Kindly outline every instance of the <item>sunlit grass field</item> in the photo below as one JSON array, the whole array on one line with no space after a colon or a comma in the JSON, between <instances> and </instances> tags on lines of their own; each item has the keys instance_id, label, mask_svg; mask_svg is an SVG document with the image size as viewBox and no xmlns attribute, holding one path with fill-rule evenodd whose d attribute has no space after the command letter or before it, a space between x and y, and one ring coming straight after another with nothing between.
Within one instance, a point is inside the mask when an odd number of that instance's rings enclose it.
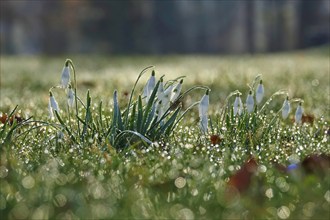
<instances>
[{"instance_id":1,"label":"sunlit grass field","mask_svg":"<svg viewBox=\"0 0 330 220\"><path fill-rule=\"evenodd\" d=\"M10 123L4 120L0 121L0 150L1 154L0 175L0 219L328 219L330 212L329 130L330 90L329 46L321 49L305 50L287 53L233 56L178 56L73 56L61 57L1 56L0 116L11 113L18 106L13 115L24 121ZM118 100L122 115L137 77L142 70L151 65L139 81L132 99L137 100L153 69L158 80L162 75L166 81L183 76L182 92L197 85L210 87L209 128L207 133L201 132L199 125L198 106L193 107L171 131L169 136L154 140L152 145L136 138L129 145L119 149L105 136L100 134L110 126L114 116L113 91L118 90ZM64 92L55 90L56 98L62 110L63 124L57 118L50 120L48 111L49 89L59 84L64 63L68 57L74 62L77 80L77 94L87 107L86 95L88 90L91 98L90 108L80 106L81 125L86 125L86 135L79 134L75 120L67 132L64 128L65 121L73 120L65 113L66 97ZM265 90L265 96L260 107L250 114L245 112L241 117L233 116L232 107L236 96L229 96L233 91L240 90L244 104L251 84L260 73ZM303 99L304 117L303 124L294 124L294 117L298 102L292 102L289 118L282 120L280 112L287 93L291 100ZM205 94L205 90L194 90L179 101L183 111ZM270 97L279 90L285 90L285 95L276 95L267 103ZM92 112L93 123L87 125L88 111ZM259 110L265 104L265 111Z\"/></svg>"}]
</instances>

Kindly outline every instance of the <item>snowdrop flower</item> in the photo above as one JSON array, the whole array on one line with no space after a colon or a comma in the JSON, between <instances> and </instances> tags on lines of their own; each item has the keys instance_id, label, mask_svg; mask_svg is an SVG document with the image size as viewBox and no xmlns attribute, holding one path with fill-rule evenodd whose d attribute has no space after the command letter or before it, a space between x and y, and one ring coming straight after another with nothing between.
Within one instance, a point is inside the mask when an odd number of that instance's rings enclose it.
<instances>
[{"instance_id":1,"label":"snowdrop flower","mask_svg":"<svg viewBox=\"0 0 330 220\"><path fill-rule=\"evenodd\" d=\"M254 100L252 95L252 91L250 90L246 100L246 104L248 113L249 113L253 112L254 106Z\"/></svg>"},{"instance_id":2,"label":"snowdrop flower","mask_svg":"<svg viewBox=\"0 0 330 220\"><path fill-rule=\"evenodd\" d=\"M54 118L54 116L53 111L57 111L59 113L60 110L59 109L58 104L51 91L48 93L50 94L49 98L48 111L49 109L50 118Z\"/></svg>"},{"instance_id":3,"label":"snowdrop flower","mask_svg":"<svg viewBox=\"0 0 330 220\"><path fill-rule=\"evenodd\" d=\"M70 72L69 63L68 60L65 64L65 65L62 71L61 82L61 88L65 88L64 89L68 88L68 86L70 82Z\"/></svg>"},{"instance_id":4,"label":"snowdrop flower","mask_svg":"<svg viewBox=\"0 0 330 220\"><path fill-rule=\"evenodd\" d=\"M206 92L202 98L201 99L199 105L199 117L202 118L203 116L207 116L208 109L209 103L209 90L206 90Z\"/></svg>"},{"instance_id":5,"label":"snowdrop flower","mask_svg":"<svg viewBox=\"0 0 330 220\"><path fill-rule=\"evenodd\" d=\"M207 133L208 127L208 117L207 115L203 115L200 119L200 127L203 133Z\"/></svg>"},{"instance_id":6,"label":"snowdrop flower","mask_svg":"<svg viewBox=\"0 0 330 220\"><path fill-rule=\"evenodd\" d=\"M290 105L289 98L288 95L284 102L282 108L282 118L285 119L287 118L290 112Z\"/></svg>"},{"instance_id":7,"label":"snowdrop flower","mask_svg":"<svg viewBox=\"0 0 330 220\"><path fill-rule=\"evenodd\" d=\"M173 89L171 95L170 101L172 102L176 101L176 100L179 96L182 88L183 80L183 78Z\"/></svg>"},{"instance_id":8,"label":"snowdrop flower","mask_svg":"<svg viewBox=\"0 0 330 220\"><path fill-rule=\"evenodd\" d=\"M256 90L256 100L258 104L262 101L264 94L264 87L261 79L260 82Z\"/></svg>"},{"instance_id":9,"label":"snowdrop flower","mask_svg":"<svg viewBox=\"0 0 330 220\"><path fill-rule=\"evenodd\" d=\"M143 93L143 97L146 97L146 102L148 102L151 95L155 86L156 82L155 76L155 72L153 70L152 73L148 81L147 82L146 86L144 88Z\"/></svg>"},{"instance_id":10,"label":"snowdrop flower","mask_svg":"<svg viewBox=\"0 0 330 220\"><path fill-rule=\"evenodd\" d=\"M238 113L238 115L241 115L243 111L243 104L241 98L239 94L237 94L233 107L234 115L235 117Z\"/></svg>"},{"instance_id":11,"label":"snowdrop flower","mask_svg":"<svg viewBox=\"0 0 330 220\"><path fill-rule=\"evenodd\" d=\"M301 122L302 117L303 113L302 102L300 102L296 110L295 115L295 123L300 124Z\"/></svg>"},{"instance_id":12,"label":"snowdrop flower","mask_svg":"<svg viewBox=\"0 0 330 220\"><path fill-rule=\"evenodd\" d=\"M159 86L157 92L157 96L159 100L161 100L163 95L164 95L164 89L163 78L161 78L160 81Z\"/></svg>"},{"instance_id":13,"label":"snowdrop flower","mask_svg":"<svg viewBox=\"0 0 330 220\"><path fill-rule=\"evenodd\" d=\"M67 94L67 99L68 105L71 109L73 107L74 101L74 93L72 88L70 84L69 87Z\"/></svg>"},{"instance_id":14,"label":"snowdrop flower","mask_svg":"<svg viewBox=\"0 0 330 220\"><path fill-rule=\"evenodd\" d=\"M174 85L170 85L163 93L159 98L162 102L163 110L166 111L170 106L170 100L172 93L172 91L174 87Z\"/></svg>"}]
</instances>

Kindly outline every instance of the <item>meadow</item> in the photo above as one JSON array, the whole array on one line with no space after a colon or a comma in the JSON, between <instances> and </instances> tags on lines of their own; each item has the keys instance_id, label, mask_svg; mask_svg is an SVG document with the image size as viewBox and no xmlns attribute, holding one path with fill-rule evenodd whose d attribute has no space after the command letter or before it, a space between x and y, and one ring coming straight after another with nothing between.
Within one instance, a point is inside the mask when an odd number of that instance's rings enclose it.
<instances>
[{"instance_id":1,"label":"meadow","mask_svg":"<svg viewBox=\"0 0 330 220\"><path fill-rule=\"evenodd\" d=\"M0 145L1 158L0 171L0 216L4 219L328 219L330 212L330 169L329 84L330 78L329 47L285 53L250 55L120 56L98 56L76 55L63 57L1 56ZM162 113L156 107L164 102L154 88L160 88L162 77L164 81L164 89L182 84L178 94ZM264 87L264 97L260 103L254 103L251 113L246 105L246 99L250 90L254 93L261 79ZM206 115L207 129L200 124L201 113L200 101L205 95L209 95L209 104ZM56 87L60 85L62 70L66 63L71 71L70 86L63 89ZM143 93L153 73L156 81L146 100ZM244 104L241 114L235 112L234 103L239 93ZM283 116L283 104L288 96L290 103L290 112L287 118ZM55 105L49 109L50 92L56 98L60 111L54 111ZM71 109L67 103L67 92L72 86L74 93ZM302 117L298 122L296 110L300 104L304 108ZM72 63L74 67L76 80L73 75Z\"/></svg>"}]
</instances>

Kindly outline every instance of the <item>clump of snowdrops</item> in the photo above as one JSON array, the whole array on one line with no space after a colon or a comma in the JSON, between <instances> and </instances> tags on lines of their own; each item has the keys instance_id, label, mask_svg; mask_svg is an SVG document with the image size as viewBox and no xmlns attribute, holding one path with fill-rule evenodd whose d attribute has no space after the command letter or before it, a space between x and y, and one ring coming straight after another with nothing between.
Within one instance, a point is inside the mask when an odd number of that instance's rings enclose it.
<instances>
[{"instance_id":1,"label":"clump of snowdrops","mask_svg":"<svg viewBox=\"0 0 330 220\"><path fill-rule=\"evenodd\" d=\"M99 102L97 110L92 109L92 99L88 90L85 103L77 94L76 74L73 62L68 59L65 63L62 73L60 84L49 89L49 117L51 121L55 121L60 123L53 127L58 128L58 132L67 136L76 144L82 144L95 141L101 144L109 144L119 150L136 145L150 145L156 142L161 142L166 140L174 131L179 122L183 119L189 110L200 103L197 101L186 108L182 109L181 102L184 97L195 90L202 90L209 94L209 87L201 86L194 86L182 92L183 77L179 77L173 80L164 81L165 75L156 80L156 74L152 67L148 67L141 71L131 91L127 105L121 110L117 90L113 91L112 105L108 115L103 108L103 103ZM58 96L64 89L67 99L66 108L60 109L58 103L55 98L54 90L58 91ZM150 70L152 70L149 78L142 92L136 94L137 85L143 75ZM204 123L206 116L205 111L202 118ZM73 73L73 81L71 78L71 70Z\"/></svg>"}]
</instances>

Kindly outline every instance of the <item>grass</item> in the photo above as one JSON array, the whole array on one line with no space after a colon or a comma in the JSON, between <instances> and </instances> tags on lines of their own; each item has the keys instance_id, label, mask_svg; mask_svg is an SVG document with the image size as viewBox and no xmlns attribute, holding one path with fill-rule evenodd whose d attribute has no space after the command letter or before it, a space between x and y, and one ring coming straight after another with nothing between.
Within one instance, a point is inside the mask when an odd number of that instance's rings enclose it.
<instances>
[{"instance_id":1,"label":"grass","mask_svg":"<svg viewBox=\"0 0 330 220\"><path fill-rule=\"evenodd\" d=\"M144 57L136 56L126 57L76 56L72 57L77 73L77 93L86 106L80 105L78 113L82 127L81 133L77 132L77 119L72 113L71 118L63 113L54 121L49 121L47 108L50 88L59 83L65 57L1 57L1 112L9 114L18 104L15 114L30 121L0 126L1 147L0 182L0 216L6 219L53 219L58 218L105 219L232 219L236 218L259 219L328 219L330 202L329 147L329 54L316 50L289 53L249 56L188 56ZM153 64L157 79L165 73L165 81L185 75L182 92L198 84L210 87L209 131L206 135L200 130L197 106L188 112L167 137L163 136L149 144L137 137L123 150L116 147L102 132L110 129L116 116L112 102L114 89L118 91L118 103L125 122L125 111L129 98L130 92L140 71ZM241 91L244 103L251 83L257 74L261 74L265 89L264 102L251 114L245 113L239 117L234 117L231 106L236 96L227 97L235 90ZM261 108L269 97L281 89L286 89L290 98L304 99L303 108L310 119L300 126L292 122L298 102L291 102L292 110L288 120L281 119L280 110L286 95L277 95L261 112ZM138 100L151 71L143 75L132 98L140 106L146 121L151 108L143 107ZM203 96L205 90L196 90L186 95L181 102L182 112ZM59 106L65 106L66 99L63 91L55 90ZM84 132L84 138L82 142L72 140L64 125L71 131L75 139L79 141Z\"/></svg>"}]
</instances>

